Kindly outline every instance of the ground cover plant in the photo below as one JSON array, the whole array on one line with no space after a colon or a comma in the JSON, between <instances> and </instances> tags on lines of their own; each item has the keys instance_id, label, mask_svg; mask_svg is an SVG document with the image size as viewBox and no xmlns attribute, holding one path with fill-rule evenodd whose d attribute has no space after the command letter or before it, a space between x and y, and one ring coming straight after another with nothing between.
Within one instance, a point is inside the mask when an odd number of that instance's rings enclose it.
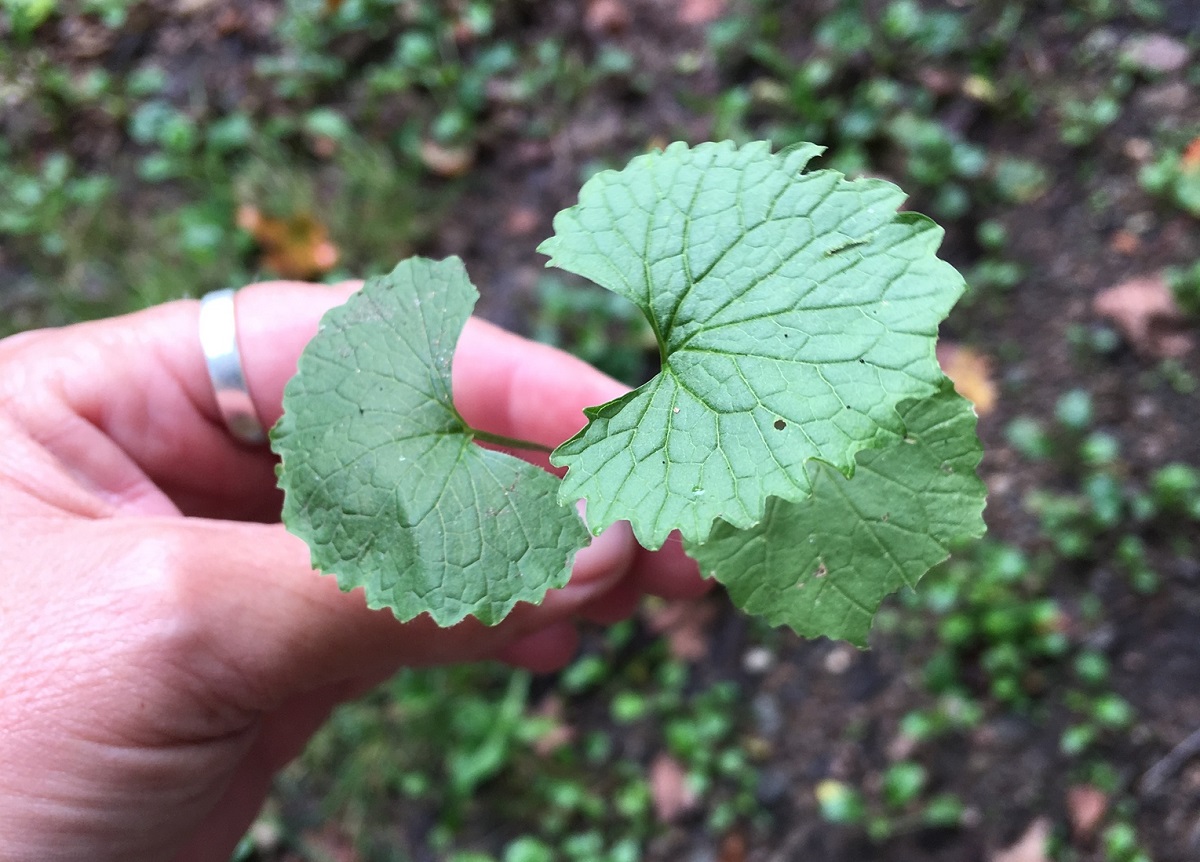
<instances>
[{"instance_id":1,"label":"ground cover plant","mask_svg":"<svg viewBox=\"0 0 1200 862\"><path fill-rule=\"evenodd\" d=\"M1197 544L1197 214L1200 23L1190 0L991 0L969 4L924 0L698 0L361 2L123 3L0 2L0 331L51 325L280 274L331 279L387 273L402 257L461 258L481 294L477 313L585 356L636 388L660 370L658 339L634 304L531 253L591 176L674 141L818 141L828 148L816 166L893 181L946 230L940 254L965 276L966 292L941 327L939 361L978 410L989 534L880 607L866 651L777 629L732 609L725 592L679 607L648 603L627 625L588 634L578 659L560 675L531 677L491 667L406 672L365 700L346 706L283 777L241 854L255 860L721 860L829 859L833 862L1190 862L1199 855L1195 729L1200 725L1200 549Z\"/></svg>"}]
</instances>

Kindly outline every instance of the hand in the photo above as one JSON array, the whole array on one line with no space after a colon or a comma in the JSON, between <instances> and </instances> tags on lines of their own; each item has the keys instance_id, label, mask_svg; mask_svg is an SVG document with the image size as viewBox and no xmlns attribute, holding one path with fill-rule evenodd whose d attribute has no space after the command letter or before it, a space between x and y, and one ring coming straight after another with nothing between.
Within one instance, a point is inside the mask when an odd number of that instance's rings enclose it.
<instances>
[{"instance_id":1,"label":"hand","mask_svg":"<svg viewBox=\"0 0 1200 862\"><path fill-rule=\"evenodd\" d=\"M536 607L521 604L502 625L489 629L472 621L440 630L424 618L402 625L389 613L367 610L361 592L341 593L334 579L311 572L306 546L276 523L281 504L269 451L236 445L220 420L197 336L197 302L177 302L125 317L17 336L0 342L0 527L0 858L7 860L225 860L255 815L277 770L296 755L336 704L363 692L403 666L497 659L543 671L568 661L575 646L576 619L614 620L629 612L641 592L694 596L704 585L677 548L651 555L637 548L626 525L616 524L578 556L571 583ZM582 407L620 395L621 386L577 360L474 320L467 327L453 365L457 406L469 424L500 434L556 445L583 425ZM237 296L239 340L247 382L260 417L268 427L278 418L283 387L321 314L351 290L271 282L244 289Z\"/></svg>"}]
</instances>

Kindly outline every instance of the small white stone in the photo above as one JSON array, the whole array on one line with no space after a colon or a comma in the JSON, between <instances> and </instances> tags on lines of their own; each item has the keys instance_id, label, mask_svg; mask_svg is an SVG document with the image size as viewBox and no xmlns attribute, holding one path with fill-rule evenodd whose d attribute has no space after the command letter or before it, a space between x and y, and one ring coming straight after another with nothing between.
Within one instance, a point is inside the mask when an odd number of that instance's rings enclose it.
<instances>
[{"instance_id":1,"label":"small white stone","mask_svg":"<svg viewBox=\"0 0 1200 862\"><path fill-rule=\"evenodd\" d=\"M836 675L840 675L846 672L852 664L854 657L854 649L846 645L837 645L825 656L824 667L827 672Z\"/></svg>"},{"instance_id":2,"label":"small white stone","mask_svg":"<svg viewBox=\"0 0 1200 862\"><path fill-rule=\"evenodd\" d=\"M756 674L766 673L775 664L775 657L773 653L764 647L759 646L748 649L743 656L743 668L747 673Z\"/></svg>"}]
</instances>

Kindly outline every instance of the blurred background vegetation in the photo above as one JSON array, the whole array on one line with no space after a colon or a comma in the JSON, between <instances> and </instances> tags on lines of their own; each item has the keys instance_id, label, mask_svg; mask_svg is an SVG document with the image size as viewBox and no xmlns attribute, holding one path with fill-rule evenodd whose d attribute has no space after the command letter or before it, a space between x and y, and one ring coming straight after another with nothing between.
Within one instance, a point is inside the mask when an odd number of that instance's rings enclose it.
<instances>
[{"instance_id":1,"label":"blurred background vegetation","mask_svg":"<svg viewBox=\"0 0 1200 862\"><path fill-rule=\"evenodd\" d=\"M239 851L239 859L508 861L758 859L1166 862L1200 858L1200 812L1191 731L1200 725L1200 562L1196 319L1200 314L1200 8L1194 0L820 0L588 0L394 0L0 0L0 335L116 313L268 277L334 280L382 272L410 253L462 255L480 287L485 316L575 352L629 383L653 373L656 354L644 320L615 296L542 268L533 250L588 175L675 139L811 140L829 147L819 166L895 180L947 230L943 254L964 272L970 291L945 327L941 361L980 412L992 532L882 613L871 653L796 638L730 614L720 595L681 607L650 603L631 621L590 635L576 663L548 678L488 666L408 673L342 710L290 770Z\"/></svg>"}]
</instances>

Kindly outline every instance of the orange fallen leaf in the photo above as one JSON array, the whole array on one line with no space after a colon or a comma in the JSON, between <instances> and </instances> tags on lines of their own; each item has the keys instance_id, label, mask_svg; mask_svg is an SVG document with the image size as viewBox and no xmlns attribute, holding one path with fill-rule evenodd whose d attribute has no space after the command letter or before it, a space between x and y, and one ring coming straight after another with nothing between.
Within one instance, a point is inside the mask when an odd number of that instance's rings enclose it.
<instances>
[{"instance_id":1,"label":"orange fallen leaf","mask_svg":"<svg viewBox=\"0 0 1200 862\"><path fill-rule=\"evenodd\" d=\"M937 358L945 373L954 384L956 391L974 404L978 415L982 416L990 413L994 409L997 398L997 389L992 379L990 359L968 347L951 342L942 341L937 344Z\"/></svg>"},{"instance_id":2,"label":"orange fallen leaf","mask_svg":"<svg viewBox=\"0 0 1200 862\"><path fill-rule=\"evenodd\" d=\"M1200 170L1200 135L1189 143L1182 154L1180 162L1181 168L1188 171Z\"/></svg>"},{"instance_id":3,"label":"orange fallen leaf","mask_svg":"<svg viewBox=\"0 0 1200 862\"><path fill-rule=\"evenodd\" d=\"M253 205L243 205L238 208L236 219L238 226L250 233L260 248L262 265L284 278L301 279L315 278L325 274L337 263L339 257L338 248L330 241L326 227L310 213L298 213L285 218L266 216Z\"/></svg>"}]
</instances>

